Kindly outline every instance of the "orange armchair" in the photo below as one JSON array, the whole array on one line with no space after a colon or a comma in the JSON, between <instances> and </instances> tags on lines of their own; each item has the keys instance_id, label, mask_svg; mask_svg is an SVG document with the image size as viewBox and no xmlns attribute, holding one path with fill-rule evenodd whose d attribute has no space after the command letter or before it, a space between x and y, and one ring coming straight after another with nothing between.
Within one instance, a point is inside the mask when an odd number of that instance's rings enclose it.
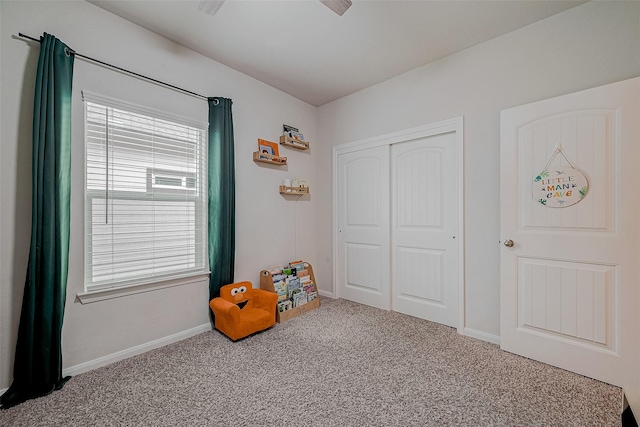
<instances>
[{"instance_id":1,"label":"orange armchair","mask_svg":"<svg viewBox=\"0 0 640 427\"><path fill-rule=\"evenodd\" d=\"M250 281L244 281L223 286L220 290L220 296L210 300L210 306L215 316L215 328L234 341L271 327L276 323L276 314L277 294L260 289L253 289Z\"/></svg>"}]
</instances>

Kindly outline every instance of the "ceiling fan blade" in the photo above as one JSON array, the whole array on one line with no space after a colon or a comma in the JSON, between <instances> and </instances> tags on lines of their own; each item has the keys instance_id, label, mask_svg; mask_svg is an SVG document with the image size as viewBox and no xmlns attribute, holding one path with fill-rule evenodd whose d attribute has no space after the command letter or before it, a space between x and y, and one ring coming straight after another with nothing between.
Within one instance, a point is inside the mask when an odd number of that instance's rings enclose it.
<instances>
[{"instance_id":1,"label":"ceiling fan blade","mask_svg":"<svg viewBox=\"0 0 640 427\"><path fill-rule=\"evenodd\" d=\"M212 15L216 14L224 2L226 0L200 0L198 8L199 11Z\"/></svg>"},{"instance_id":2,"label":"ceiling fan blade","mask_svg":"<svg viewBox=\"0 0 640 427\"><path fill-rule=\"evenodd\" d=\"M336 13L341 16L347 11L352 4L352 0L320 0L321 4L322 3Z\"/></svg>"}]
</instances>

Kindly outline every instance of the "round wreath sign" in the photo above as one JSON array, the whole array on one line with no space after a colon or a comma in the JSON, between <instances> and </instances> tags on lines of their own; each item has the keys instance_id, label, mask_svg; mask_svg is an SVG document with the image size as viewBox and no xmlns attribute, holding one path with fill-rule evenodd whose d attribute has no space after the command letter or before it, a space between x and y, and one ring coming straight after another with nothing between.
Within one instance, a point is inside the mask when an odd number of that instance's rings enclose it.
<instances>
[{"instance_id":1,"label":"round wreath sign","mask_svg":"<svg viewBox=\"0 0 640 427\"><path fill-rule=\"evenodd\" d=\"M559 208L567 207L575 204L582 200L588 193L589 185L587 179L582 172L577 169L570 167L558 167L548 170L545 168L534 180L532 187L534 199L544 206L548 207Z\"/></svg>"}]
</instances>

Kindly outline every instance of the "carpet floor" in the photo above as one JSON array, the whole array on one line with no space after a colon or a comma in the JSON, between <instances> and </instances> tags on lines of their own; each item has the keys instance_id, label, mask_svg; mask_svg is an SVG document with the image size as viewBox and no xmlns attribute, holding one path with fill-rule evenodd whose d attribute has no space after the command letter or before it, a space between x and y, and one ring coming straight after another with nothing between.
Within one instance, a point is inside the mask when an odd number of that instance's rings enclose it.
<instances>
[{"instance_id":1,"label":"carpet floor","mask_svg":"<svg viewBox=\"0 0 640 427\"><path fill-rule=\"evenodd\" d=\"M347 301L323 298L320 308L235 343L214 330L74 377L58 392L0 411L0 425L5 426L562 426L619 426L621 422L621 389L610 385L502 351L497 346L458 334L455 329L397 313L384 311Z\"/></svg>"}]
</instances>

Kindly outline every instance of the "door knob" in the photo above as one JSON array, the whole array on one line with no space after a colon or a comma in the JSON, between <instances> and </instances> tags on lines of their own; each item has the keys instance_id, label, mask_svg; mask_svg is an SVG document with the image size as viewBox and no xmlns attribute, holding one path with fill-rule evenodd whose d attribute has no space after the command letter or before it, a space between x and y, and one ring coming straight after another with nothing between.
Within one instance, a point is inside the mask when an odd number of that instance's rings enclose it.
<instances>
[{"instance_id":1,"label":"door knob","mask_svg":"<svg viewBox=\"0 0 640 427\"><path fill-rule=\"evenodd\" d=\"M513 240L509 239L508 239L504 241L504 245L507 247L513 247L514 245L514 244Z\"/></svg>"}]
</instances>

